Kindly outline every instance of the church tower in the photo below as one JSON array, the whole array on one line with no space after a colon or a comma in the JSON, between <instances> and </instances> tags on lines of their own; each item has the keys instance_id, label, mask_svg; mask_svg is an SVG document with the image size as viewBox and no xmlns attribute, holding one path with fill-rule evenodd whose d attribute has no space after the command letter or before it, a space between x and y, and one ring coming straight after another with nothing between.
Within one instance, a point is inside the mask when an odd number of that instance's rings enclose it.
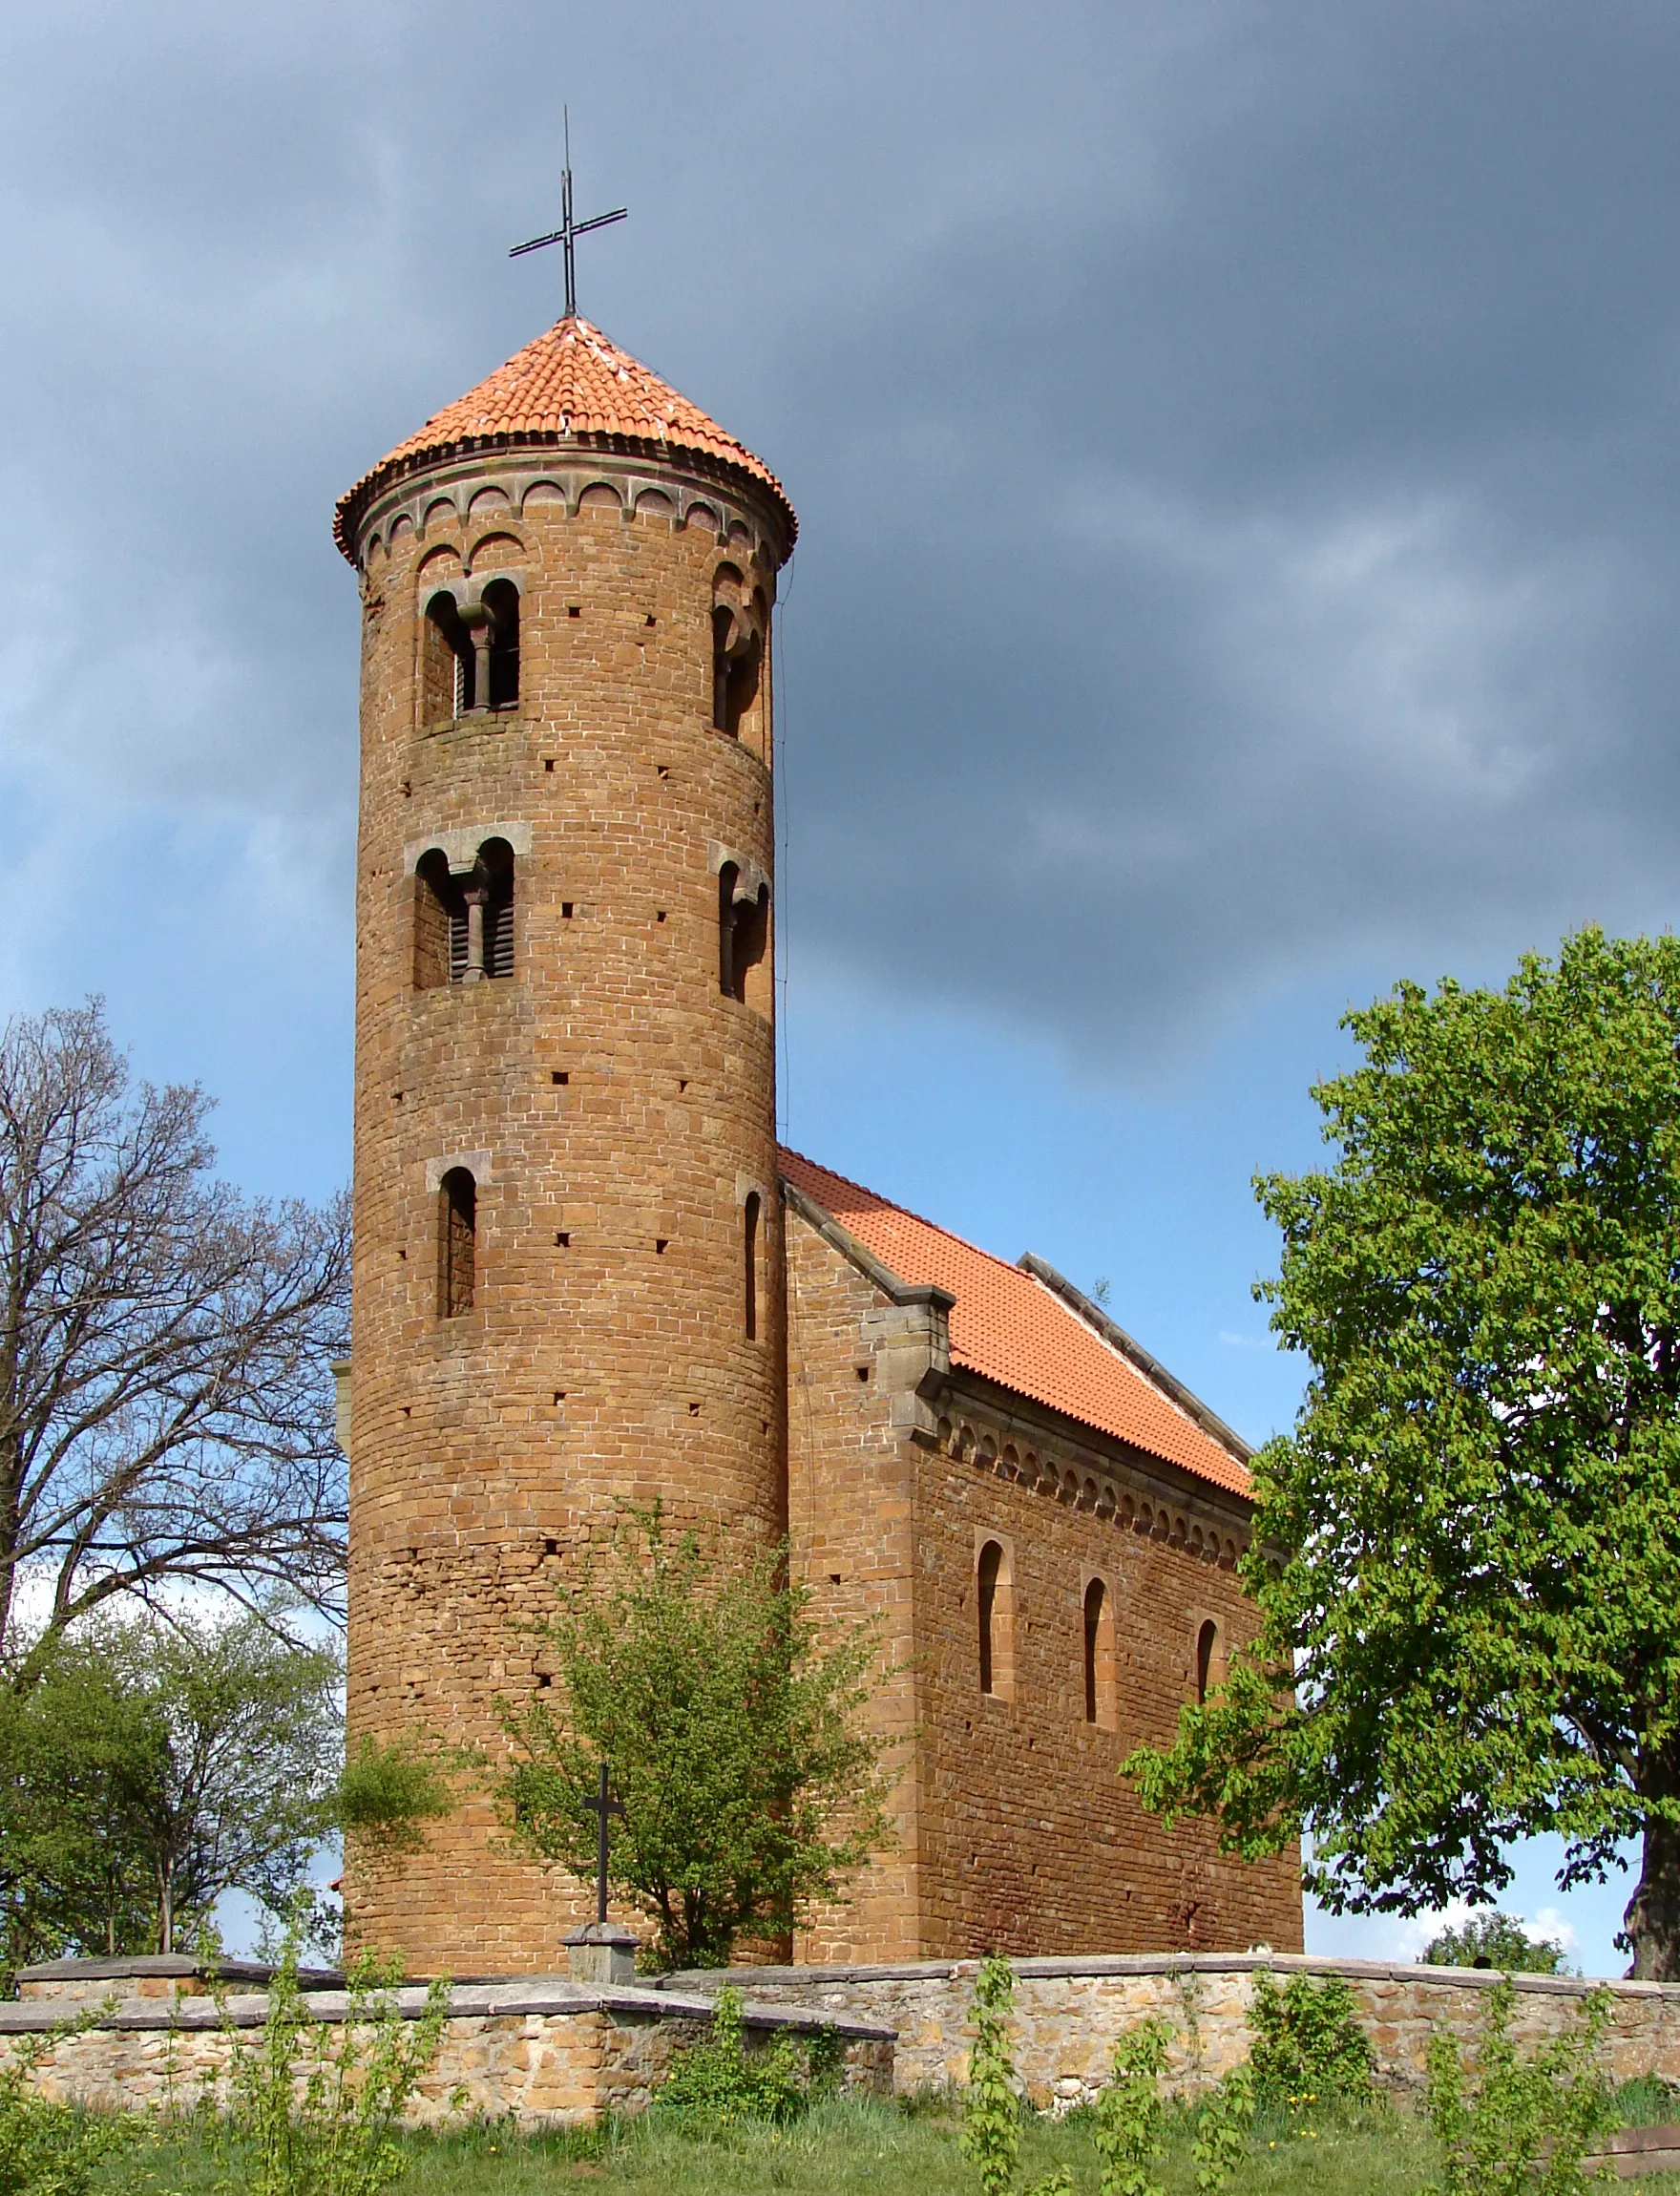
<instances>
[{"instance_id":1,"label":"church tower","mask_svg":"<svg viewBox=\"0 0 1680 2196\"><path fill-rule=\"evenodd\" d=\"M771 612L797 522L783 488L756 457L579 317L568 316L386 457L340 500L334 536L360 574L364 610L357 926L348 1699L349 1742L427 1734L497 1753L494 1697L543 1682L535 1645L521 1630L630 1501L768 1540L786 1531L783 1228L775 1145ZM508 1856L488 1805L471 1797L400 1867L349 1861L355 1935L402 1953L411 1973L491 1974L555 1967L587 1894Z\"/></svg>"}]
</instances>

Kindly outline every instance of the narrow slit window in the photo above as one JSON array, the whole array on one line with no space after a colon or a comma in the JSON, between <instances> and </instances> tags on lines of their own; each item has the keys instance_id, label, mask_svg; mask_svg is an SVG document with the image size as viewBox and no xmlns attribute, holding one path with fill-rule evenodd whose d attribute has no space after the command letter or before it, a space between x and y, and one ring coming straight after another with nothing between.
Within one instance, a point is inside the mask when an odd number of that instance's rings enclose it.
<instances>
[{"instance_id":1,"label":"narrow slit window","mask_svg":"<svg viewBox=\"0 0 1680 2196\"><path fill-rule=\"evenodd\" d=\"M735 863L724 863L719 874L719 982L722 994L727 997L737 997L735 970L734 937L736 919L735 892L740 871Z\"/></svg>"},{"instance_id":2,"label":"narrow slit window","mask_svg":"<svg viewBox=\"0 0 1680 2196\"><path fill-rule=\"evenodd\" d=\"M758 1340L758 1279L759 1237L762 1205L760 1194L754 1191L746 1197L744 1212L744 1235L745 1334L748 1342Z\"/></svg>"},{"instance_id":3,"label":"narrow slit window","mask_svg":"<svg viewBox=\"0 0 1680 2196\"><path fill-rule=\"evenodd\" d=\"M1196 1646L1196 1700L1198 1704L1205 1704L1210 1692L1217 1691L1225 1678L1223 1645L1219 1624L1208 1618L1199 1628Z\"/></svg>"},{"instance_id":4,"label":"narrow slit window","mask_svg":"<svg viewBox=\"0 0 1680 2196\"><path fill-rule=\"evenodd\" d=\"M476 1181L469 1168L456 1167L444 1173L439 1190L439 1316L451 1320L472 1310L475 1291L476 1239Z\"/></svg>"},{"instance_id":5,"label":"narrow slit window","mask_svg":"<svg viewBox=\"0 0 1680 2196\"><path fill-rule=\"evenodd\" d=\"M1118 1655L1112 1593L1102 1578L1092 1578L1086 1586L1083 1602L1083 1705L1085 1721L1108 1732L1118 1728Z\"/></svg>"},{"instance_id":6,"label":"narrow slit window","mask_svg":"<svg viewBox=\"0 0 1680 2196\"><path fill-rule=\"evenodd\" d=\"M1003 1564L1003 1550L998 1541L988 1541L980 1551L976 1570L979 1686L982 1694L993 1695L998 1691L999 1660L999 1589Z\"/></svg>"},{"instance_id":7,"label":"narrow slit window","mask_svg":"<svg viewBox=\"0 0 1680 2196\"><path fill-rule=\"evenodd\" d=\"M763 590L748 591L742 572L731 563L721 566L714 578L713 638L713 721L715 728L735 739L756 734L755 711L762 676L766 614Z\"/></svg>"},{"instance_id":8,"label":"narrow slit window","mask_svg":"<svg viewBox=\"0 0 1680 2196\"><path fill-rule=\"evenodd\" d=\"M1084 1716L1087 1722L1096 1724L1099 1717L1099 1662L1103 1607L1105 1594L1102 1580L1093 1579L1086 1588L1084 1598Z\"/></svg>"}]
</instances>

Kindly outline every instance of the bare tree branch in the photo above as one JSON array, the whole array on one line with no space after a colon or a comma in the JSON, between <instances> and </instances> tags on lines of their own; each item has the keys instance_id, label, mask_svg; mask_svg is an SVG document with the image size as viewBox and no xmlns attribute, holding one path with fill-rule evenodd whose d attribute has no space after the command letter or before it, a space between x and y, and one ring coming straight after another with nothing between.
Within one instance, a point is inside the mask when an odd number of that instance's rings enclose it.
<instances>
[{"instance_id":1,"label":"bare tree branch","mask_svg":"<svg viewBox=\"0 0 1680 2196\"><path fill-rule=\"evenodd\" d=\"M330 1613L342 1596L346 1500L344 1461L334 1442L330 1361L347 1346L349 1205L342 1194L324 1209L247 1200L212 1175L215 1153L204 1132L210 1103L197 1087L132 1087L96 1003L11 1022L0 1036L0 1659L15 1645L17 1591L25 1575L51 1580L51 1635L116 1594L148 1596L170 1578L214 1585L247 1602L276 1583Z\"/></svg>"}]
</instances>

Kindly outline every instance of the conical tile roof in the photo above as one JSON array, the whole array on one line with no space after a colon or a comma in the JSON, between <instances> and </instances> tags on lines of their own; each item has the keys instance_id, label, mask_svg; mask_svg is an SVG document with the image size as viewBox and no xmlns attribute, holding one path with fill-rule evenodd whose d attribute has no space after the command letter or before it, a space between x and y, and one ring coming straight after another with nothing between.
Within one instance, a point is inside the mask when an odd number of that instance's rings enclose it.
<instances>
[{"instance_id":1,"label":"conical tile roof","mask_svg":"<svg viewBox=\"0 0 1680 2196\"><path fill-rule=\"evenodd\" d=\"M744 475L771 492L786 518L788 547L793 542L797 520L785 490L762 461L700 410L579 317L568 316L530 344L472 391L441 411L361 478L337 503L334 540L353 562L356 526L370 496L391 479L425 464L475 447L607 443L657 455L682 454Z\"/></svg>"}]
</instances>

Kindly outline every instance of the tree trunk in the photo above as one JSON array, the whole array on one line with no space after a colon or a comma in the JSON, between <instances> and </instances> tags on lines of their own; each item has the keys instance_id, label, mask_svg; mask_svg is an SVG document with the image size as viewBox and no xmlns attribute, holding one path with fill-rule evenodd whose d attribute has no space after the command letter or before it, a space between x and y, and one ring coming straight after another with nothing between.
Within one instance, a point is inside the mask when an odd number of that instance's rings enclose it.
<instances>
[{"instance_id":1,"label":"tree trunk","mask_svg":"<svg viewBox=\"0 0 1680 2196\"><path fill-rule=\"evenodd\" d=\"M1624 1927L1633 1950L1632 1978L1664 1982L1680 1981L1680 1826L1648 1817L1643 1837L1643 1864L1640 1883L1625 1911Z\"/></svg>"},{"instance_id":2,"label":"tree trunk","mask_svg":"<svg viewBox=\"0 0 1680 2196\"><path fill-rule=\"evenodd\" d=\"M167 1858L159 1869L159 1953L165 1955L173 1953L173 1870Z\"/></svg>"}]
</instances>

